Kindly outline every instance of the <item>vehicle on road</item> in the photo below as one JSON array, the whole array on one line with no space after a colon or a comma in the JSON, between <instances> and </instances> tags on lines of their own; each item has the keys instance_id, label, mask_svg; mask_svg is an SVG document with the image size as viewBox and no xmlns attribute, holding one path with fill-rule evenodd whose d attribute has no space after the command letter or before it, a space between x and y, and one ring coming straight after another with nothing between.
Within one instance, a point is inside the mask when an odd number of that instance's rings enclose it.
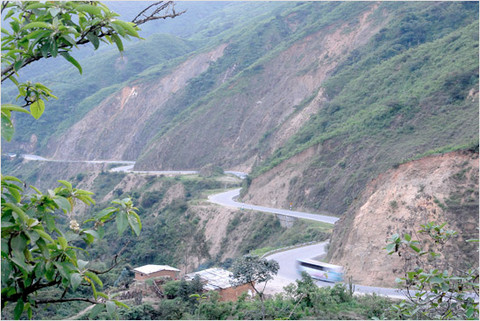
<instances>
[{"instance_id":1,"label":"vehicle on road","mask_svg":"<svg viewBox=\"0 0 480 321\"><path fill-rule=\"evenodd\" d=\"M297 270L299 274L305 272L315 279L323 281L330 282L334 283L343 281L343 267L327 263L309 259L303 260L297 260Z\"/></svg>"}]
</instances>

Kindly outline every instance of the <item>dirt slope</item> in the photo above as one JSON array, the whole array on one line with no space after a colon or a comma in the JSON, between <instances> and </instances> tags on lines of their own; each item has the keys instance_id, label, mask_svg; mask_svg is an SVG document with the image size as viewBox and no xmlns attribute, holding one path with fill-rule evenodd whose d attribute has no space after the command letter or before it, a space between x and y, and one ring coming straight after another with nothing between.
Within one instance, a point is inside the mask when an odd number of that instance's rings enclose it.
<instances>
[{"instance_id":1,"label":"dirt slope","mask_svg":"<svg viewBox=\"0 0 480 321\"><path fill-rule=\"evenodd\" d=\"M165 119L160 118L157 124L158 128L150 132L145 133L144 125L158 109L162 109L175 93L184 87L188 81L205 71L209 65L223 55L226 45L221 45L213 50L193 56L173 70L173 72L155 81L129 85L108 98L90 112L62 136L51 142L54 151L52 158L85 160L102 159L135 160L142 148L161 126Z\"/></svg>"},{"instance_id":2,"label":"dirt slope","mask_svg":"<svg viewBox=\"0 0 480 321\"><path fill-rule=\"evenodd\" d=\"M372 21L368 19L377 7L373 6L360 16L358 21L327 27L295 42L288 48L259 63L228 82L173 129L151 145L138 161L136 165L137 169L155 169L196 168L212 163L225 168L249 171L256 162L260 161L290 137L308 120L310 115L317 112L325 99L322 94L321 85L331 72L348 53L367 42L382 27L382 23L373 25Z\"/></svg>"},{"instance_id":3,"label":"dirt slope","mask_svg":"<svg viewBox=\"0 0 480 321\"><path fill-rule=\"evenodd\" d=\"M396 277L402 277L402 260L396 255L388 256L384 249L387 239L394 233L412 233L420 229L420 225L433 221L441 223L447 221L449 229L458 231L458 236L443 250L445 263L450 268L464 268L478 264L478 254L475 244L465 242L465 240L478 237L478 227L479 223L478 210L479 199L478 188L479 168L478 153L464 152L454 152L442 155L432 156L404 164L381 175L369 183L365 191L354 203L346 214L336 225L332 237L329 256L331 262L346 267L348 275L352 276L355 282L366 285L393 286Z\"/></svg>"}]
</instances>

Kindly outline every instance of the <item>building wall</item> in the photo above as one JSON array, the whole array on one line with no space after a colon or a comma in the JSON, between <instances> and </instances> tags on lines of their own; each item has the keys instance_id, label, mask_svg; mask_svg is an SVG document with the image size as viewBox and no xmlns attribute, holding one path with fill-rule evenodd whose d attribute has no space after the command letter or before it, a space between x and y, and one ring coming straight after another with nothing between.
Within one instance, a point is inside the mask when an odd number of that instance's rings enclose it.
<instances>
[{"instance_id":1,"label":"building wall","mask_svg":"<svg viewBox=\"0 0 480 321\"><path fill-rule=\"evenodd\" d=\"M143 274L139 272L135 271L135 280L146 280L152 278L166 276L172 277L170 278L175 279L177 278L177 273L176 271L164 270L163 271L159 271L154 273L148 274Z\"/></svg>"},{"instance_id":2,"label":"building wall","mask_svg":"<svg viewBox=\"0 0 480 321\"><path fill-rule=\"evenodd\" d=\"M250 284L245 284L240 286L227 288L228 289L223 289L219 291L220 297L220 301L236 301L239 296L243 293L246 292L251 291L251 293L255 293L253 289Z\"/></svg>"}]
</instances>

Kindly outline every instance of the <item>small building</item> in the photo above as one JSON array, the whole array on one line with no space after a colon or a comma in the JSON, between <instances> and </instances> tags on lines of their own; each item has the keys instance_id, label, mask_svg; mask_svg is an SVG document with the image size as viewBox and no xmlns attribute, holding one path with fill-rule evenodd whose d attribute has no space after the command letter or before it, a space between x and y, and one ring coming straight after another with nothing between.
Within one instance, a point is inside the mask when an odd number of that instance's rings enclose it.
<instances>
[{"instance_id":1,"label":"small building","mask_svg":"<svg viewBox=\"0 0 480 321\"><path fill-rule=\"evenodd\" d=\"M212 268L204 270L187 274L184 276L185 280L190 281L194 279L196 275L198 275L203 284L203 291L217 291L220 296L220 301L236 301L242 293L246 292L250 295L254 294L253 293L253 287L249 284L245 284L237 286L233 286L232 283L234 280L232 273L226 270L219 268Z\"/></svg>"},{"instance_id":2,"label":"small building","mask_svg":"<svg viewBox=\"0 0 480 321\"><path fill-rule=\"evenodd\" d=\"M133 269L135 275L135 279L140 281L158 277L164 277L166 276L176 280L180 271L180 270L170 266L164 265L154 265L150 264L146 265Z\"/></svg>"}]
</instances>

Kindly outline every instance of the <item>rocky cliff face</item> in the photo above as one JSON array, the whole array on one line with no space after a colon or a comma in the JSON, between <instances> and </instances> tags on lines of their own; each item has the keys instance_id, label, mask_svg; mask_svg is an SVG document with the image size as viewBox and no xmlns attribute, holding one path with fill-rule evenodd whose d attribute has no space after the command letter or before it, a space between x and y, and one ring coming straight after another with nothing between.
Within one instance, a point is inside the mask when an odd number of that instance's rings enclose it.
<instances>
[{"instance_id":1,"label":"rocky cliff face","mask_svg":"<svg viewBox=\"0 0 480 321\"><path fill-rule=\"evenodd\" d=\"M366 285L393 286L395 278L403 276L403 258L396 255L389 256L384 248L387 240L394 233L402 234L409 233L416 239L422 239L420 235L413 233L421 229L419 225L434 221L440 223L447 222L448 228L457 231L458 235L443 249L443 262L449 269L458 268L462 269L478 265L478 244L466 243L467 239L478 238L478 227L479 223L478 210L479 199L478 188L479 168L478 153L466 152L455 152L442 155L432 156L404 164L381 175L369 183L366 189L336 225L331 239L329 255L330 262L344 266L348 275L353 277L354 282Z\"/></svg>"}]
</instances>

